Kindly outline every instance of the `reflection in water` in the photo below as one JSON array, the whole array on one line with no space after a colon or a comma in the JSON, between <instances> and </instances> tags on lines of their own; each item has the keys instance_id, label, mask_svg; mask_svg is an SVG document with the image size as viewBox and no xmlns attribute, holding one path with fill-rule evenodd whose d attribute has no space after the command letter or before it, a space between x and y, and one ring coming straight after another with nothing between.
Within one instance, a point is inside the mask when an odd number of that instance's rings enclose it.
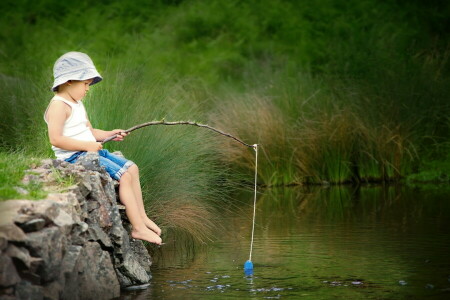
<instances>
[{"instance_id":1,"label":"reflection in water","mask_svg":"<svg viewBox=\"0 0 450 300\"><path fill-rule=\"evenodd\" d=\"M186 298L205 299L214 296L214 299L245 298L282 298L290 296L309 299L327 299L331 298L352 299L389 299L429 297L433 299L450 298L450 238L449 234L450 212L449 192L429 191L394 186L388 187L370 187L352 188L348 187L268 189L261 194L257 203L255 238L252 260L254 264L254 276L244 276L242 265L247 260L250 243L252 210L252 194L242 195L236 200L245 203L240 211L223 215L219 221L227 230L209 245L195 248L190 244L180 241L163 247L153 254L155 258L151 286L148 290L122 294L124 299Z\"/></svg>"}]
</instances>

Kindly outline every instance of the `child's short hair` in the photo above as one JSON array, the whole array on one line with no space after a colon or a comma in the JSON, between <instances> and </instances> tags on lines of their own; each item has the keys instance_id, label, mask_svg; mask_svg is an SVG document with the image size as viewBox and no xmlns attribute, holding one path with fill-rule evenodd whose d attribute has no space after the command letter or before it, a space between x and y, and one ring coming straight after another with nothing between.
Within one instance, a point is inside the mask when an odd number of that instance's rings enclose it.
<instances>
[{"instance_id":1,"label":"child's short hair","mask_svg":"<svg viewBox=\"0 0 450 300\"><path fill-rule=\"evenodd\" d=\"M55 62L53 70L54 76L54 82L51 90L57 92L60 85L65 83L70 80L82 80L93 79L91 85L98 83L103 79L96 69L91 58L87 54L79 52L72 52L67 53L63 55Z\"/></svg>"}]
</instances>

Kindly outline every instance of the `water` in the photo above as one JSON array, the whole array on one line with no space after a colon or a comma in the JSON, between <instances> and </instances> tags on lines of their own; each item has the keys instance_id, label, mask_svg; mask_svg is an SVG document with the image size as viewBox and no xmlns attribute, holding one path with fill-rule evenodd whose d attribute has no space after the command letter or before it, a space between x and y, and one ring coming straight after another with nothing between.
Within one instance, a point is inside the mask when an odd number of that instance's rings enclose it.
<instances>
[{"instance_id":1,"label":"water","mask_svg":"<svg viewBox=\"0 0 450 300\"><path fill-rule=\"evenodd\" d=\"M149 289L124 293L122 299L285 299L450 299L450 192L442 189L422 189L402 187L368 187L357 189L346 187L310 188L268 189L258 197L254 245L252 259L254 266L254 276L245 277L242 266L249 256L252 210L252 194L242 195L238 201L241 210L232 209L235 213L224 213L218 223L225 225L225 231L218 234L215 242L203 247L195 247L174 241L154 251L153 277Z\"/></svg>"}]
</instances>

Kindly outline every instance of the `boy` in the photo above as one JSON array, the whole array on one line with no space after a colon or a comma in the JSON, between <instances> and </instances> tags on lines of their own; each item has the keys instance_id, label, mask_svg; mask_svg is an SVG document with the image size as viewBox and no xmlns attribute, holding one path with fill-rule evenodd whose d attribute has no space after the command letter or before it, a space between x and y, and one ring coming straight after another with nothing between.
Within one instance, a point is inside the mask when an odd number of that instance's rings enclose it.
<instances>
[{"instance_id":1,"label":"boy","mask_svg":"<svg viewBox=\"0 0 450 300\"><path fill-rule=\"evenodd\" d=\"M44 115L44 119L47 123L50 142L57 158L73 163L81 156L89 152L98 152L100 165L104 166L111 177L119 181L119 196L120 200L126 208L126 214L133 227L131 237L157 244L162 244L161 236L161 229L151 220L147 216L145 212L140 184L138 167L130 160L114 155L103 149L101 141L110 136L118 134L114 141L122 141L127 134L120 129L115 129L110 132L92 128L81 100L86 96L90 86L102 80L89 56L80 52L68 52L59 58L54 64L54 83L52 89L55 93Z\"/></svg>"}]
</instances>

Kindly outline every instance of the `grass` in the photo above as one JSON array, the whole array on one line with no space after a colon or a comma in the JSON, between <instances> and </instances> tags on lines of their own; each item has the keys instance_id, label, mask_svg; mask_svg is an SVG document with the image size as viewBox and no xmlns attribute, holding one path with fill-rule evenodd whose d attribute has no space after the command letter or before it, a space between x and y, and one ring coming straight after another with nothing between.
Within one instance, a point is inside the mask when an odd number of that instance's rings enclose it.
<instances>
[{"instance_id":1,"label":"grass","mask_svg":"<svg viewBox=\"0 0 450 300\"><path fill-rule=\"evenodd\" d=\"M119 150L128 158L134 161L139 167L146 208L150 217L167 230L186 234L201 242L206 242L211 235L213 213L218 202L224 203L228 201L226 185L229 185L227 168L220 166L216 153L214 136L210 131L189 126L151 126L133 132L121 143L111 142L104 145L112 151ZM103 128L128 128L134 125L153 120L191 120L202 121L201 104L194 104L198 93L192 93L190 85L185 82L174 82L171 90L165 89L159 78L151 83L136 76L136 72L122 69L121 76L104 84L93 87L92 92L85 102L94 127ZM129 88L129 79L133 82L133 88ZM109 70L105 70L105 75L109 77Z\"/></svg>"},{"instance_id":2,"label":"grass","mask_svg":"<svg viewBox=\"0 0 450 300\"><path fill-rule=\"evenodd\" d=\"M443 157L443 159L436 159L430 158L425 161L419 168L416 172L407 176L406 181L411 184L418 183L450 183L450 153L448 150L449 144L448 144L440 149L441 155L438 153L434 153L433 157Z\"/></svg>"},{"instance_id":3,"label":"grass","mask_svg":"<svg viewBox=\"0 0 450 300\"><path fill-rule=\"evenodd\" d=\"M43 190L42 184L35 182L31 182L28 184L21 183L26 171L31 165L39 163L39 159L28 156L22 152L6 152L0 151L0 180L1 184L0 189L0 201L12 199L42 199L47 195Z\"/></svg>"},{"instance_id":4,"label":"grass","mask_svg":"<svg viewBox=\"0 0 450 300\"><path fill-rule=\"evenodd\" d=\"M430 156L449 141L450 35L446 27L450 5L445 2L414 1L410 2L363 0L338 1L334 0L304 2L294 1L143 1L79 2L76 7L54 0L34 1L3 1L0 5L0 56L0 143L8 149L22 149L39 157L52 157L42 116L51 96L52 66L57 57L71 50L87 52L92 58L105 80L92 88L86 104L92 124L101 129L126 128L151 120L194 120L214 126L232 134L251 144L260 143L259 183L267 185L380 182L395 181L439 164L432 161L446 161L446 155ZM108 143L109 150L120 150L139 165L149 213L171 228L190 228L166 208L192 203L192 211L214 211L214 207L243 182L252 182L254 167L254 152L231 141L196 128L163 128L159 126L133 132L124 143ZM189 213L186 219L194 219L197 213ZM192 229L199 224L191 220Z\"/></svg>"}]
</instances>

